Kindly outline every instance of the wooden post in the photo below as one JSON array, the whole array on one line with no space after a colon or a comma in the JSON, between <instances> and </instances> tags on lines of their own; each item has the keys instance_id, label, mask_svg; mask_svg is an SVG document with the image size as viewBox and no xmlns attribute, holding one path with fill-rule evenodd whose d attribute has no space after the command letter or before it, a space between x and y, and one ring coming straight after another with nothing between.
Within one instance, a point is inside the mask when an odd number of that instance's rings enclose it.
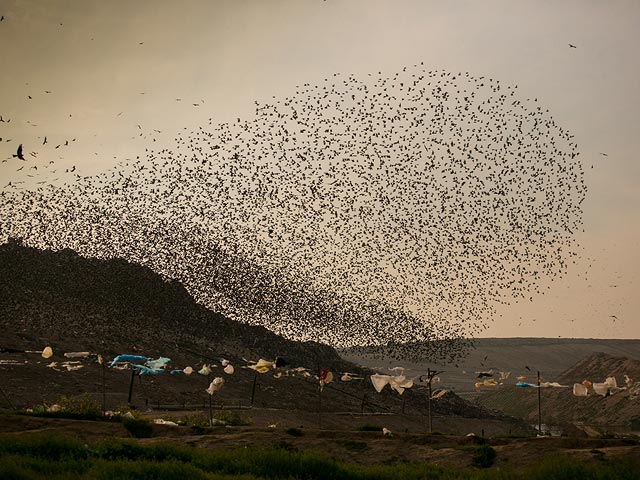
<instances>
[{"instance_id":1,"label":"wooden post","mask_svg":"<svg viewBox=\"0 0 640 480\"><path fill-rule=\"evenodd\" d=\"M101 362L102 374L102 412L103 416L105 415L106 411L106 395L105 378L106 366L103 358L103 361Z\"/></svg>"},{"instance_id":2,"label":"wooden post","mask_svg":"<svg viewBox=\"0 0 640 480\"><path fill-rule=\"evenodd\" d=\"M542 430L541 428L542 424L541 411L541 401L540 380L540 373L538 370L537 374L538 406L538 430L540 435L542 434Z\"/></svg>"},{"instance_id":3,"label":"wooden post","mask_svg":"<svg viewBox=\"0 0 640 480\"><path fill-rule=\"evenodd\" d=\"M213 427L213 421L212 402L212 395L208 394L209 417L210 428L212 425ZM207 379L209 386L211 382L210 379L211 374L207 374Z\"/></svg>"},{"instance_id":4,"label":"wooden post","mask_svg":"<svg viewBox=\"0 0 640 480\"><path fill-rule=\"evenodd\" d=\"M318 427L319 429L323 428L321 427L322 423L321 424L322 416L321 418L322 412L322 389L320 385L318 388L319 395L318 396Z\"/></svg>"},{"instance_id":5,"label":"wooden post","mask_svg":"<svg viewBox=\"0 0 640 480\"><path fill-rule=\"evenodd\" d=\"M254 376L252 390L250 404L252 408L254 404L254 402L255 392L257 380L257 372Z\"/></svg>"},{"instance_id":6,"label":"wooden post","mask_svg":"<svg viewBox=\"0 0 640 480\"><path fill-rule=\"evenodd\" d=\"M130 383L129 387L128 398L127 402L129 406L131 406L134 381L135 375L135 369L132 368L131 373Z\"/></svg>"}]
</instances>

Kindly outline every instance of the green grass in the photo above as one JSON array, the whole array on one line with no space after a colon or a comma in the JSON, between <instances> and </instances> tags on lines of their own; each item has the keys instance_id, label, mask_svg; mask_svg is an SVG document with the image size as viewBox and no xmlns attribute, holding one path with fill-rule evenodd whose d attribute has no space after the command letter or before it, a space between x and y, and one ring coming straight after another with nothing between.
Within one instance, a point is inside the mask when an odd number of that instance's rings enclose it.
<instances>
[{"instance_id":1,"label":"green grass","mask_svg":"<svg viewBox=\"0 0 640 480\"><path fill-rule=\"evenodd\" d=\"M78 479L91 480L131 479L142 480L186 479L229 480L285 479L290 480L348 480L413 480L423 479L446 480L462 479L469 480L508 479L523 480L562 479L591 480L636 480L640 465L630 460L585 463L560 457L547 457L527 469L517 470L507 467L496 470L474 468L462 469L439 467L434 465L401 463L394 465L361 466L336 461L320 454L279 448L246 448L234 450L209 450L163 444L141 445L137 441L112 439L95 444L85 444L77 438L37 435L19 437L0 434L0 478L8 480L16 479L37 480L41 479L60 480Z\"/></svg>"}]
</instances>

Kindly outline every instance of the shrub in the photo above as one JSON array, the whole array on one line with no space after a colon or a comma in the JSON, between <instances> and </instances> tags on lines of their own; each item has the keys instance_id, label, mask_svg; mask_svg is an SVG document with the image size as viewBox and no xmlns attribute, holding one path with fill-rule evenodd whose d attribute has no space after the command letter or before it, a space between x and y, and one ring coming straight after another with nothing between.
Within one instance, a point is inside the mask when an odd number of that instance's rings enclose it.
<instances>
[{"instance_id":1,"label":"shrub","mask_svg":"<svg viewBox=\"0 0 640 480\"><path fill-rule=\"evenodd\" d=\"M236 412L231 410L219 410L214 412L214 417L216 420L224 422L226 425L235 426L249 426L253 424L252 418L248 417L243 417Z\"/></svg>"},{"instance_id":2,"label":"shrub","mask_svg":"<svg viewBox=\"0 0 640 480\"><path fill-rule=\"evenodd\" d=\"M142 417L137 418L135 417L122 417L122 423L129 433L136 438L147 438L151 436L153 429L151 422L147 419Z\"/></svg>"},{"instance_id":3,"label":"shrub","mask_svg":"<svg viewBox=\"0 0 640 480\"><path fill-rule=\"evenodd\" d=\"M482 468L488 468L492 466L494 462L496 456L496 452L490 445L484 444L475 448L475 453L473 459L475 465Z\"/></svg>"},{"instance_id":4,"label":"shrub","mask_svg":"<svg viewBox=\"0 0 640 480\"><path fill-rule=\"evenodd\" d=\"M45 405L36 405L32 411L28 411L29 415L44 417L93 420L102 418L102 409L100 403L87 394L76 397L68 397L63 395L49 407Z\"/></svg>"},{"instance_id":5,"label":"shrub","mask_svg":"<svg viewBox=\"0 0 640 480\"><path fill-rule=\"evenodd\" d=\"M60 405L61 411L84 419L92 419L101 418L102 414L102 408L100 403L87 394L76 397L71 397L61 396L57 403Z\"/></svg>"}]
</instances>

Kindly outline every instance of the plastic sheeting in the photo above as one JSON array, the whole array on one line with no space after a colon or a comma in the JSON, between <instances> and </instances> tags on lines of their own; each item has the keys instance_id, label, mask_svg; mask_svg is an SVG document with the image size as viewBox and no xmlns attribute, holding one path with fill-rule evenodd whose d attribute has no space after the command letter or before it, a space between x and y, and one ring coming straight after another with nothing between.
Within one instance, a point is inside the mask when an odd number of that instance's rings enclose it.
<instances>
[{"instance_id":1,"label":"plastic sheeting","mask_svg":"<svg viewBox=\"0 0 640 480\"><path fill-rule=\"evenodd\" d=\"M389 384L391 388L397 391L401 396L405 389L413 387L413 379L408 379L403 375L394 376L375 374L370 376L371 381L374 387L379 394L385 386L385 385Z\"/></svg>"},{"instance_id":2,"label":"plastic sheeting","mask_svg":"<svg viewBox=\"0 0 640 480\"><path fill-rule=\"evenodd\" d=\"M476 388L485 387L494 387L498 385L497 381L493 379L485 379L484 381L480 382L476 382L475 385Z\"/></svg>"},{"instance_id":3,"label":"plastic sheeting","mask_svg":"<svg viewBox=\"0 0 640 480\"><path fill-rule=\"evenodd\" d=\"M209 395L213 395L213 394L221 389L224 384L225 380L221 377L217 377L212 380L212 381L206 391Z\"/></svg>"},{"instance_id":4,"label":"plastic sheeting","mask_svg":"<svg viewBox=\"0 0 640 480\"><path fill-rule=\"evenodd\" d=\"M152 369L158 369L163 368L171 361L170 358L164 357L159 357L159 358L152 360L150 360L146 362L146 366L147 366Z\"/></svg>"},{"instance_id":5,"label":"plastic sheeting","mask_svg":"<svg viewBox=\"0 0 640 480\"><path fill-rule=\"evenodd\" d=\"M586 386L581 383L574 383L573 388L573 394L574 396L583 397L587 397L588 395L588 390Z\"/></svg>"},{"instance_id":6,"label":"plastic sheeting","mask_svg":"<svg viewBox=\"0 0 640 480\"><path fill-rule=\"evenodd\" d=\"M83 352L68 352L64 353L64 357L67 358L86 358L90 356L90 352L85 351Z\"/></svg>"},{"instance_id":7,"label":"plastic sheeting","mask_svg":"<svg viewBox=\"0 0 640 480\"><path fill-rule=\"evenodd\" d=\"M132 364L132 367L138 370L138 374L141 375L152 375L161 374L165 372L166 371L162 368L155 369L147 367L148 366L142 365Z\"/></svg>"},{"instance_id":8,"label":"plastic sheeting","mask_svg":"<svg viewBox=\"0 0 640 480\"><path fill-rule=\"evenodd\" d=\"M270 370L276 368L276 363L271 361L266 360L261 358L257 363L252 365L249 365L246 367L254 370L260 373L265 373Z\"/></svg>"},{"instance_id":9,"label":"plastic sheeting","mask_svg":"<svg viewBox=\"0 0 640 480\"><path fill-rule=\"evenodd\" d=\"M324 386L325 385L329 383L333 380L333 373L330 371L322 369L320 373L319 381L320 385L320 389L322 390Z\"/></svg>"},{"instance_id":10,"label":"plastic sheeting","mask_svg":"<svg viewBox=\"0 0 640 480\"><path fill-rule=\"evenodd\" d=\"M516 387L520 387L527 388L535 387L536 386L522 381L518 381L515 385Z\"/></svg>"},{"instance_id":11,"label":"plastic sheeting","mask_svg":"<svg viewBox=\"0 0 640 480\"><path fill-rule=\"evenodd\" d=\"M567 385L561 385L560 383L556 382L541 382L540 385L541 388L569 388L569 386Z\"/></svg>"},{"instance_id":12,"label":"plastic sheeting","mask_svg":"<svg viewBox=\"0 0 640 480\"><path fill-rule=\"evenodd\" d=\"M151 358L143 356L126 354L122 354L117 356L110 364L110 368L114 366L115 364L123 362L147 362Z\"/></svg>"}]
</instances>

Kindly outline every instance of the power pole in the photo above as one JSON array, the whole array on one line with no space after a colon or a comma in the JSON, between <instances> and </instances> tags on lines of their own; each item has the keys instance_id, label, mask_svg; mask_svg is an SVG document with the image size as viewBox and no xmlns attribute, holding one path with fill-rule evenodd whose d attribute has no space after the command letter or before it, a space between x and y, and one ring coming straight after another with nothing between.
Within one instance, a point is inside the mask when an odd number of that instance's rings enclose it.
<instances>
[{"instance_id":1,"label":"power pole","mask_svg":"<svg viewBox=\"0 0 640 480\"><path fill-rule=\"evenodd\" d=\"M428 413L429 433L432 433L433 429L432 418L432 382L435 376L444 372L440 371L431 371L428 367L426 378L427 376L428 398ZM424 376L420 376L420 381L423 381Z\"/></svg>"}]
</instances>

